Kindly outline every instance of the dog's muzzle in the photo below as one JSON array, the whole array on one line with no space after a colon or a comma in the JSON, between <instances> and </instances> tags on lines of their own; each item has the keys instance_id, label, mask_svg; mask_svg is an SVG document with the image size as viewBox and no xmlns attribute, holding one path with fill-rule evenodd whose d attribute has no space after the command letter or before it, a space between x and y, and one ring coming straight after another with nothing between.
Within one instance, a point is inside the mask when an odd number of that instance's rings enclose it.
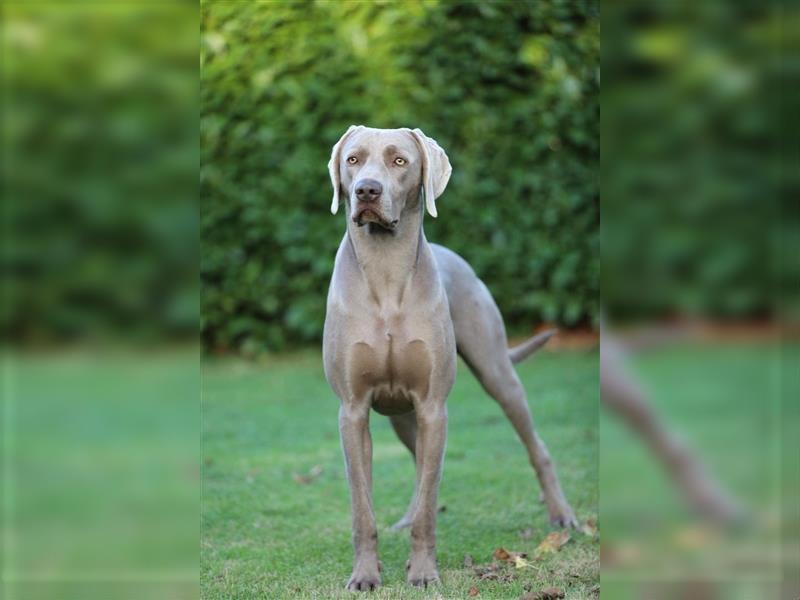
<instances>
[{"instance_id":1,"label":"dog's muzzle","mask_svg":"<svg viewBox=\"0 0 800 600\"><path fill-rule=\"evenodd\" d=\"M351 220L357 224L360 227L368 223L373 223L387 230L392 230L396 228L398 221L397 219L391 220L387 219L377 210L370 206L361 206Z\"/></svg>"}]
</instances>

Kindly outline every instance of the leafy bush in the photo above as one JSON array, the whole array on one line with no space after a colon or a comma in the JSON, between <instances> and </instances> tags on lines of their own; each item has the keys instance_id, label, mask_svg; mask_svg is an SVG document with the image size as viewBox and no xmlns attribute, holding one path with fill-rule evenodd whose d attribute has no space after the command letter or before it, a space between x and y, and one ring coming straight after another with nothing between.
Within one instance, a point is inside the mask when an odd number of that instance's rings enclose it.
<instances>
[{"instance_id":1,"label":"leafy bush","mask_svg":"<svg viewBox=\"0 0 800 600\"><path fill-rule=\"evenodd\" d=\"M3 67L0 78L4 96L0 181L4 192L2 261L4 270L3 301L0 305L0 330L16 344L41 345L91 339L156 340L163 338L196 338L198 317L197 128L197 39L192 6L176 3L21 3L3 4Z\"/></svg>"},{"instance_id":2,"label":"leafy bush","mask_svg":"<svg viewBox=\"0 0 800 600\"><path fill-rule=\"evenodd\" d=\"M604 13L603 67L606 79L603 96L603 239L602 282L604 310L612 323L637 322L659 317L681 318L756 319L780 314L795 320L799 317L800 237L799 168L785 168L796 154L798 121L787 116L797 113L800 86L787 84L789 77L775 56L788 55L792 43L775 24L780 18L764 3L702 3L686 4L664 1L640 6L617 2Z\"/></svg>"},{"instance_id":3,"label":"leafy bush","mask_svg":"<svg viewBox=\"0 0 800 600\"><path fill-rule=\"evenodd\" d=\"M378 127L418 126L449 152L454 176L439 203L440 217L425 221L427 239L446 245L465 257L491 289L510 327L528 329L540 320L571 326L597 322L599 209L596 175L599 150L599 27L597 9L592 2L425 2L381 3L329 2L253 3L206 2L202 7L201 147L203 334L207 348L273 349L320 339L333 257L344 230L343 216L332 217L328 211L331 191L326 166L332 145L353 122Z\"/></svg>"}]
</instances>

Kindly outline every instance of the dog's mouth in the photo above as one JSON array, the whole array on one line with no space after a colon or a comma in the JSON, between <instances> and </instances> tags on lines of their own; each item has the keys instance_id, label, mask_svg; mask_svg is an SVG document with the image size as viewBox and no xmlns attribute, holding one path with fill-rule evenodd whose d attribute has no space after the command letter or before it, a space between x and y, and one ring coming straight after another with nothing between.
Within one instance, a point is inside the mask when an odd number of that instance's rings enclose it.
<instances>
[{"instance_id":1,"label":"dog's mouth","mask_svg":"<svg viewBox=\"0 0 800 600\"><path fill-rule=\"evenodd\" d=\"M386 231L394 231L397 225L398 221L397 219L391 221L387 219L377 211L369 207L364 207L358 211L352 220L360 227L369 224L371 233L375 227L376 227Z\"/></svg>"}]
</instances>

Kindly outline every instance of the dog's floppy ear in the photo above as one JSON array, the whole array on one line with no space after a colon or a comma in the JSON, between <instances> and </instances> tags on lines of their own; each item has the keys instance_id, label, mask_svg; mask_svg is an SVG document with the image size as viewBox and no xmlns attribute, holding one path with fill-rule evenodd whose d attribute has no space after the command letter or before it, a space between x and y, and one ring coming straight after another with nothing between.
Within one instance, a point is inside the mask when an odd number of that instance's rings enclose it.
<instances>
[{"instance_id":1,"label":"dog's floppy ear","mask_svg":"<svg viewBox=\"0 0 800 600\"><path fill-rule=\"evenodd\" d=\"M434 139L427 136L418 128L411 131L420 149L422 157L422 171L423 187L427 211L433 217L437 216L435 201L443 192L449 180L452 169L447 155Z\"/></svg>"},{"instance_id":2,"label":"dog's floppy ear","mask_svg":"<svg viewBox=\"0 0 800 600\"><path fill-rule=\"evenodd\" d=\"M331 207L331 213L336 214L338 210L340 189L341 185L341 179L339 165L341 148L348 137L356 130L362 126L352 124L333 147L330 160L328 164L329 172L333 189L333 195Z\"/></svg>"}]
</instances>

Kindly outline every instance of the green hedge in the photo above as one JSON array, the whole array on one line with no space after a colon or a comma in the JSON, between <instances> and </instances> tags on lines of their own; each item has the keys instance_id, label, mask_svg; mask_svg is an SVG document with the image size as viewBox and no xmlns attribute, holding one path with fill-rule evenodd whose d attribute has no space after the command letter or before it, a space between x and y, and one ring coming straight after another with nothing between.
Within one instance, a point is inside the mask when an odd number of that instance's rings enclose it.
<instances>
[{"instance_id":1,"label":"green hedge","mask_svg":"<svg viewBox=\"0 0 800 600\"><path fill-rule=\"evenodd\" d=\"M599 25L596 5L591 2L405 2L400 3L334 2L241 3L209 2L202 4L201 148L203 333L207 349L273 350L320 339L332 259L345 227L341 213L334 218L328 211L331 191L326 166L332 145L350 124L419 127L446 149L453 165L453 178L438 203L440 218L425 220L427 239L449 246L467 259L491 289L511 328L527 330L542 320L568 327L597 322L598 275Z\"/></svg>"},{"instance_id":2,"label":"green hedge","mask_svg":"<svg viewBox=\"0 0 800 600\"><path fill-rule=\"evenodd\" d=\"M791 20L768 3L666 2L610 4L603 14L603 165L602 281L604 313L612 323L643 322L654 319L762 319L773 316L797 320L800 315L800 171L797 158L800 93L797 63L775 58L789 55L798 38L784 35L781 23Z\"/></svg>"},{"instance_id":3,"label":"green hedge","mask_svg":"<svg viewBox=\"0 0 800 600\"><path fill-rule=\"evenodd\" d=\"M6 2L2 8L2 64L0 86L3 91L0 166L0 187L3 197L1 245L3 275L0 327L5 341L36 348L80 340L149 341L197 338L198 307L197 132L197 12L186 3Z\"/></svg>"}]
</instances>

